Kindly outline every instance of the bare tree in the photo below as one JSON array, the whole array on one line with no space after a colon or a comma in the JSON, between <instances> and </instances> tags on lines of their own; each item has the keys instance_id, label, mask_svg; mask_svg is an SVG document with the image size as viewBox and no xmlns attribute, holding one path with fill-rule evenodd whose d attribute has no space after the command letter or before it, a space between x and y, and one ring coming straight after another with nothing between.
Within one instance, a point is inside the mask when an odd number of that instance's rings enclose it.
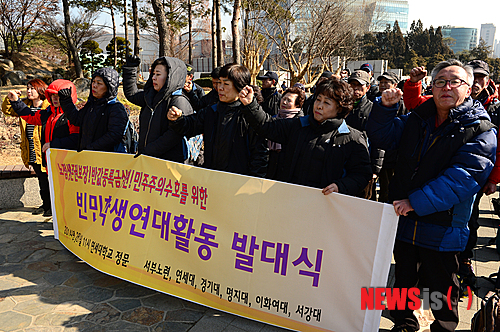
<instances>
[{"instance_id":1,"label":"bare tree","mask_svg":"<svg viewBox=\"0 0 500 332\"><path fill-rule=\"evenodd\" d=\"M40 18L46 13L57 11L58 7L58 0L0 0L0 19L5 29L2 33L2 38L4 39L5 51L9 51L8 42L9 38L12 43L11 51L21 52L25 44L37 36L32 32L40 27Z\"/></svg>"},{"instance_id":2,"label":"bare tree","mask_svg":"<svg viewBox=\"0 0 500 332\"><path fill-rule=\"evenodd\" d=\"M222 43L222 34L221 13L221 0L213 0L214 4L215 11L216 27L217 50L217 66L223 66L224 64L224 57Z\"/></svg>"},{"instance_id":3,"label":"bare tree","mask_svg":"<svg viewBox=\"0 0 500 332\"><path fill-rule=\"evenodd\" d=\"M265 20L265 16L260 15L264 12L257 10L257 5L259 4L254 1L248 0L243 3L244 11L242 38L243 44L241 52L242 62L243 65L248 68L251 74L251 84L256 85L256 78L260 71L260 69L265 61L268 57L272 49L269 45L269 41L261 32L259 24L260 20Z\"/></svg>"},{"instance_id":4,"label":"bare tree","mask_svg":"<svg viewBox=\"0 0 500 332\"><path fill-rule=\"evenodd\" d=\"M183 1L175 0L151 0L153 12L146 6L141 8L139 21L142 29L149 34L150 38L159 42L165 53L160 52L160 56L165 55L175 57L179 57L188 49L188 41L181 43L179 36L182 29L188 27L188 23L187 0ZM205 17L209 12L207 7L201 0L191 0L192 18ZM196 33L191 34L194 37Z\"/></svg>"},{"instance_id":5,"label":"bare tree","mask_svg":"<svg viewBox=\"0 0 500 332\"><path fill-rule=\"evenodd\" d=\"M139 56L140 50L140 38L139 19L137 7L137 0L132 0L132 13L133 17L134 37L134 55Z\"/></svg>"},{"instance_id":6,"label":"bare tree","mask_svg":"<svg viewBox=\"0 0 500 332\"><path fill-rule=\"evenodd\" d=\"M69 53L71 54L75 68L75 73L77 78L83 78L83 72L82 68L78 54L78 51L75 45L71 32L71 22L69 10L69 4L68 0L62 0L63 5L64 25L64 30L67 43L69 49Z\"/></svg>"},{"instance_id":7,"label":"bare tree","mask_svg":"<svg viewBox=\"0 0 500 332\"><path fill-rule=\"evenodd\" d=\"M163 2L159 0L151 0L151 2L157 22L158 35L159 39L159 56L165 56L167 53L168 38L169 34L168 31L168 27L164 9Z\"/></svg>"},{"instance_id":8,"label":"bare tree","mask_svg":"<svg viewBox=\"0 0 500 332\"><path fill-rule=\"evenodd\" d=\"M276 62L277 68L290 72L291 85L299 81L306 81L306 88L314 85L326 66L330 58L345 42L359 26L355 18L349 14L349 9L352 4L352 0L297 0L292 2L284 0L259 0L259 8L265 16L265 20L261 20L261 29L266 36L277 48L277 59L284 59ZM284 20L286 16L290 17Z\"/></svg>"},{"instance_id":9,"label":"bare tree","mask_svg":"<svg viewBox=\"0 0 500 332\"><path fill-rule=\"evenodd\" d=\"M114 62L114 66L116 69L117 59L116 30L115 9L122 10L123 3L119 0L72 0L72 3L80 7L82 7L90 11L97 12L106 12L110 15L112 23L113 35L113 39L111 39L115 41L113 56Z\"/></svg>"},{"instance_id":10,"label":"bare tree","mask_svg":"<svg viewBox=\"0 0 500 332\"><path fill-rule=\"evenodd\" d=\"M127 4L127 0L123 0L123 8L124 26L124 35L126 42L126 50L125 52L127 57L130 53L129 52L129 47L127 42L129 41L128 32L128 21Z\"/></svg>"},{"instance_id":11,"label":"bare tree","mask_svg":"<svg viewBox=\"0 0 500 332\"><path fill-rule=\"evenodd\" d=\"M217 60L217 48L216 33L217 25L215 13L216 12L215 7L215 1L213 1L213 3L211 15L211 29L212 49L212 53L211 51L212 57L212 68L216 68L218 63Z\"/></svg>"},{"instance_id":12,"label":"bare tree","mask_svg":"<svg viewBox=\"0 0 500 332\"><path fill-rule=\"evenodd\" d=\"M241 63L240 40L240 36L239 23L241 19L241 0L234 0L233 9L233 14L231 24L232 31L232 35L233 43L232 41L233 57L233 63Z\"/></svg>"},{"instance_id":13,"label":"bare tree","mask_svg":"<svg viewBox=\"0 0 500 332\"><path fill-rule=\"evenodd\" d=\"M77 14L70 17L70 25L69 25L73 42L76 49L80 49L81 45L87 40L97 38L103 34L103 27L97 26L96 22L100 13L84 10L79 10ZM74 56L70 49L67 38L65 38L65 32L64 21L57 19L57 12L52 12L52 13L44 15L41 20L42 30L44 34L52 44L57 45L63 53L67 54L69 63L71 62Z\"/></svg>"}]
</instances>

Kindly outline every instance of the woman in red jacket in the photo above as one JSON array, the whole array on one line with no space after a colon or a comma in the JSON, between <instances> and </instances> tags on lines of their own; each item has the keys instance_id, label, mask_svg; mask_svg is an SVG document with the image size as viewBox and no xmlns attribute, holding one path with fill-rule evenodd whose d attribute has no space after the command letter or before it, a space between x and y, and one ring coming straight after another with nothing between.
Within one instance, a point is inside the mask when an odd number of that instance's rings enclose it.
<instances>
[{"instance_id":1,"label":"woman in red jacket","mask_svg":"<svg viewBox=\"0 0 500 332\"><path fill-rule=\"evenodd\" d=\"M48 148L77 149L79 127L72 125L67 119L60 106L58 93L59 89L72 88L72 99L75 104L77 101L76 88L71 81L59 79L51 83L45 91L46 98L50 103L49 107L33 112L27 105L23 103L19 97L21 92L17 90L10 90L7 96L11 103L13 110L23 119L29 124L42 126L41 144L42 146L42 164L46 167L46 160L45 153ZM51 209L44 211L44 216L51 216Z\"/></svg>"}]
</instances>

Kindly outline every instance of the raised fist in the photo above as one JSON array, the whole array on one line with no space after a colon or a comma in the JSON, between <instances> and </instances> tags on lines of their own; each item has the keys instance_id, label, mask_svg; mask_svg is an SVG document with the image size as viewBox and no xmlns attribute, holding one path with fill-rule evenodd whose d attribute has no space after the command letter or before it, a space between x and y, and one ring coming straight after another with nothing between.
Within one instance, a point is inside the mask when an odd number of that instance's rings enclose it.
<instances>
[{"instance_id":1,"label":"raised fist","mask_svg":"<svg viewBox=\"0 0 500 332\"><path fill-rule=\"evenodd\" d=\"M387 107L391 107L396 104L400 101L403 95L403 92L398 88L391 88L393 89L388 89L383 92L381 97L382 105Z\"/></svg>"},{"instance_id":2,"label":"raised fist","mask_svg":"<svg viewBox=\"0 0 500 332\"><path fill-rule=\"evenodd\" d=\"M244 106L248 105L253 101L254 93L253 89L249 86L245 86L240 92L239 95L239 99Z\"/></svg>"},{"instance_id":3,"label":"raised fist","mask_svg":"<svg viewBox=\"0 0 500 332\"><path fill-rule=\"evenodd\" d=\"M424 68L426 67L420 66L422 67L417 67L412 69L410 73L410 81L414 83L415 83L421 80L425 77L427 76L427 70Z\"/></svg>"},{"instance_id":4,"label":"raised fist","mask_svg":"<svg viewBox=\"0 0 500 332\"><path fill-rule=\"evenodd\" d=\"M141 62L140 58L136 55L131 55L133 56L127 56L126 59L125 67L137 67L139 66Z\"/></svg>"},{"instance_id":5,"label":"raised fist","mask_svg":"<svg viewBox=\"0 0 500 332\"><path fill-rule=\"evenodd\" d=\"M58 91L59 98L62 100L66 99L70 99L72 94L72 89L71 87L69 88L62 89Z\"/></svg>"},{"instance_id":6,"label":"raised fist","mask_svg":"<svg viewBox=\"0 0 500 332\"><path fill-rule=\"evenodd\" d=\"M7 95L7 98L11 101L17 101L21 95L21 91L19 90L10 90Z\"/></svg>"},{"instance_id":7,"label":"raised fist","mask_svg":"<svg viewBox=\"0 0 500 332\"><path fill-rule=\"evenodd\" d=\"M167 114L167 116L168 120L172 121L176 121L181 115L182 117L182 111L176 107L174 106L172 106L169 110Z\"/></svg>"}]
</instances>

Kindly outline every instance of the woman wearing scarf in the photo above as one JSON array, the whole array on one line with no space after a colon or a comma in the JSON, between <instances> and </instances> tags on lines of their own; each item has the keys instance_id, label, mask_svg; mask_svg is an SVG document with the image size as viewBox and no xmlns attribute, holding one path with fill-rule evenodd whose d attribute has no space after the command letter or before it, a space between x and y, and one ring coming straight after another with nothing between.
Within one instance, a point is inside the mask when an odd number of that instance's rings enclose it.
<instances>
[{"instance_id":1,"label":"woman wearing scarf","mask_svg":"<svg viewBox=\"0 0 500 332\"><path fill-rule=\"evenodd\" d=\"M258 134L280 144L285 144L283 168L276 177L280 181L322 189L323 194L327 195L334 192L350 195L360 195L372 177L372 173L366 139L361 132L348 126L345 122L345 118L353 108L353 91L349 84L336 78L332 78L324 81L319 84L316 91L317 97L314 103L313 115L296 118L277 119L264 112L254 98L253 90L247 86L240 91L239 98L242 104L241 111L252 128L256 130Z\"/></svg>"},{"instance_id":2,"label":"woman wearing scarf","mask_svg":"<svg viewBox=\"0 0 500 332\"><path fill-rule=\"evenodd\" d=\"M305 92L298 87L295 86L288 89L284 92L280 101L280 108L277 115L273 117L279 119L284 119L301 117L304 115L301 109L305 99ZM267 172L266 178L270 179L277 180L279 175L283 171L284 165L284 158L286 146L279 143L268 141L269 155L268 171Z\"/></svg>"}]
</instances>

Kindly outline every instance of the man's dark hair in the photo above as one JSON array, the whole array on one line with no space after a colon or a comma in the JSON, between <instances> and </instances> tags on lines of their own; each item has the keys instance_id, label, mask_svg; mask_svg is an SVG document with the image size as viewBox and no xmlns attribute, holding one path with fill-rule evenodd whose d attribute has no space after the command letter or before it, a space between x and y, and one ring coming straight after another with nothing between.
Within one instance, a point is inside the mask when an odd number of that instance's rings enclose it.
<instances>
[{"instance_id":1,"label":"man's dark hair","mask_svg":"<svg viewBox=\"0 0 500 332\"><path fill-rule=\"evenodd\" d=\"M227 78L231 80L237 91L240 92L245 86L250 85L251 79L251 75L249 70L245 66L234 63L230 64L223 66L219 74L219 77Z\"/></svg>"},{"instance_id":2,"label":"man's dark hair","mask_svg":"<svg viewBox=\"0 0 500 332\"><path fill-rule=\"evenodd\" d=\"M151 71L152 73L155 69L157 65L163 65L168 73L168 67L167 62L165 58L166 57L161 57L157 59L156 59L151 66Z\"/></svg>"},{"instance_id":3,"label":"man's dark hair","mask_svg":"<svg viewBox=\"0 0 500 332\"><path fill-rule=\"evenodd\" d=\"M305 98L306 96L304 91L298 87L296 87L295 86L287 89L283 92L282 97L284 97L287 93L296 94L297 96L295 103L296 108L301 108L305 100Z\"/></svg>"},{"instance_id":4,"label":"man's dark hair","mask_svg":"<svg viewBox=\"0 0 500 332\"><path fill-rule=\"evenodd\" d=\"M346 82L335 77L322 81L317 87L315 95L322 94L337 101L340 109L338 113L336 118L345 118L352 111L354 102L353 91L350 85Z\"/></svg>"},{"instance_id":5,"label":"man's dark hair","mask_svg":"<svg viewBox=\"0 0 500 332\"><path fill-rule=\"evenodd\" d=\"M222 67L216 67L216 68L212 70L211 74L211 78L215 79L219 79L220 75L220 70L221 72Z\"/></svg>"}]
</instances>

